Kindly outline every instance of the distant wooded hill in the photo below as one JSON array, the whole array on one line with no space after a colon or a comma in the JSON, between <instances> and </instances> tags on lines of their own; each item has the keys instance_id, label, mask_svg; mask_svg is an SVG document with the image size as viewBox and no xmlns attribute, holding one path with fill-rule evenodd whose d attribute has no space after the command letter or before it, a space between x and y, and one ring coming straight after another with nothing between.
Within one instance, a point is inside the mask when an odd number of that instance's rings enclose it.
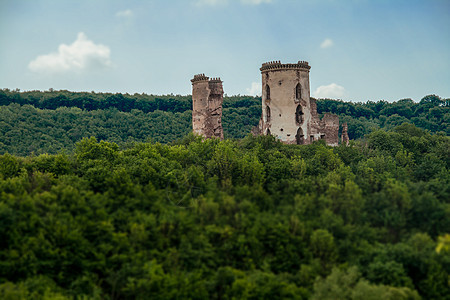
<instances>
[{"instance_id":1,"label":"distant wooded hill","mask_svg":"<svg viewBox=\"0 0 450 300\"><path fill-rule=\"evenodd\" d=\"M120 146L150 140L163 143L171 142L181 138L191 131L191 96L169 95L123 94L58 91L38 91L22 92L5 89L0 91L0 154L7 153L24 156L33 153L56 153L64 149L70 152L74 149L75 143L85 137L93 136L98 139L116 143ZM360 103L344 102L339 100L319 99L317 105L319 114L331 112L339 115L341 122L348 122L350 139L358 139L379 128L389 129L406 122L431 132L442 132L446 135L450 135L450 99L443 99L435 95L427 95L418 103L406 98L392 103L384 101ZM247 135L258 122L261 112L261 97L239 96L224 97L223 122L225 138L241 138Z\"/></svg>"}]
</instances>

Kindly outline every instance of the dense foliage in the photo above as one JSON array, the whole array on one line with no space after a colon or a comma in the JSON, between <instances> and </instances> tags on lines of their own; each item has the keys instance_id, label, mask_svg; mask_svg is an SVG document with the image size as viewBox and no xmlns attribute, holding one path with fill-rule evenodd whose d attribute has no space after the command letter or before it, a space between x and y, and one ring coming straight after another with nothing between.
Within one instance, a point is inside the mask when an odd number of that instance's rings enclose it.
<instances>
[{"instance_id":1,"label":"dense foliage","mask_svg":"<svg viewBox=\"0 0 450 300\"><path fill-rule=\"evenodd\" d=\"M450 138L442 134L432 134L407 123L388 131L375 130L362 141L354 142L349 146L329 147L320 142L305 146L283 145L271 137L246 137L240 140L204 140L191 134L170 145L157 143L136 143L121 151L117 144L86 138L77 143L74 153L20 157L8 154L0 155L0 299L69 299L75 295L82 299L409 299L449 299L450 252L445 248L438 253L436 241L450 229ZM65 111L82 114L81 110L70 108Z\"/></svg>"},{"instance_id":2,"label":"dense foliage","mask_svg":"<svg viewBox=\"0 0 450 300\"><path fill-rule=\"evenodd\" d=\"M86 137L94 136L99 140L114 142L123 147L130 143L151 141L167 143L183 137L191 130L191 96L172 95L160 96L141 94L122 94L57 91L36 91L24 92L5 90L0 90L0 154L7 153L24 156L45 153L57 154L62 148L70 154L75 148L75 143ZM342 122L348 122L350 139L359 139L371 132L380 128L391 129L407 121L431 132L443 132L450 136L450 100L431 95L424 97L418 104L409 99L389 103L384 101L360 103L354 103L325 99L317 100L318 113L331 112L338 114ZM261 114L261 99L257 97L243 96L225 96L223 107L223 125L225 138L243 138L257 125Z\"/></svg>"},{"instance_id":3,"label":"dense foliage","mask_svg":"<svg viewBox=\"0 0 450 300\"><path fill-rule=\"evenodd\" d=\"M88 111L77 108L60 107L55 110L42 110L29 105L10 104L9 106L0 107L0 153L5 152L24 156L32 153L36 154L49 153L55 154L62 150L73 152L76 143L84 137L89 137L93 136L100 140L105 140L116 143L122 146L135 141L143 141L154 140L166 143L186 135L191 129L191 111L173 113L158 110L151 113L144 113L139 110L134 110L128 113L112 109Z\"/></svg>"},{"instance_id":4,"label":"dense foliage","mask_svg":"<svg viewBox=\"0 0 450 300\"><path fill-rule=\"evenodd\" d=\"M355 103L324 99L318 100L317 105L319 113L330 112L337 114L342 122L348 122L348 131L350 139L357 139L374 130L380 128L391 129L406 122L411 123L422 129L426 129L432 132L437 132L441 131L450 136L450 99L442 99L435 95L427 95L418 104L410 99L404 99L391 103L384 101L360 103Z\"/></svg>"}]
</instances>

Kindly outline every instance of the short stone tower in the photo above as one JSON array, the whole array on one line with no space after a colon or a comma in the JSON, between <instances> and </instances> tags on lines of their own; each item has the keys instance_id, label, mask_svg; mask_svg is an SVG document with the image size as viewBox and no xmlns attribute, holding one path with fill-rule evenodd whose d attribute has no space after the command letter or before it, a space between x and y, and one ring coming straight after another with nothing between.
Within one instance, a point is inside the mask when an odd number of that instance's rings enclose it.
<instances>
[{"instance_id":1,"label":"short stone tower","mask_svg":"<svg viewBox=\"0 0 450 300\"><path fill-rule=\"evenodd\" d=\"M267 135L271 134L287 144L309 144L316 140L324 139L328 145L337 146L339 141L338 138L339 120L337 115L326 113L321 121L318 115L315 99L310 98L309 72L310 68L307 61L302 61L292 64L283 64L279 61L263 63L260 69L262 76L262 114L258 128L259 134Z\"/></svg>"},{"instance_id":2,"label":"short stone tower","mask_svg":"<svg viewBox=\"0 0 450 300\"><path fill-rule=\"evenodd\" d=\"M213 78L211 79L203 74L198 74L191 80L192 84L192 97L193 101L192 120L194 133L201 135L207 138L213 137L223 139L222 116L223 90L222 81L218 78Z\"/></svg>"}]
</instances>

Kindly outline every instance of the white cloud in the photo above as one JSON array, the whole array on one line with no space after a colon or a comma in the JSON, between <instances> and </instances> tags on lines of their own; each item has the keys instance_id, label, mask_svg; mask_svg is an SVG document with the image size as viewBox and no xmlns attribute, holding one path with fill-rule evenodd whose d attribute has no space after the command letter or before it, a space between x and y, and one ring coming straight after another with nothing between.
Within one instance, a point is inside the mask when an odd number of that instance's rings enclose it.
<instances>
[{"instance_id":1,"label":"white cloud","mask_svg":"<svg viewBox=\"0 0 450 300\"><path fill-rule=\"evenodd\" d=\"M270 3L273 1L271 0L242 0L240 1L244 4L257 5L264 3Z\"/></svg>"},{"instance_id":2,"label":"white cloud","mask_svg":"<svg viewBox=\"0 0 450 300\"><path fill-rule=\"evenodd\" d=\"M28 67L32 71L40 73L60 73L74 71L79 71L89 69L105 68L112 65L110 58L110 51L109 47L99 44L95 44L90 39L89 41L84 33L79 32L77 38L71 45L61 44L58 48L57 52L39 56L29 63Z\"/></svg>"},{"instance_id":3,"label":"white cloud","mask_svg":"<svg viewBox=\"0 0 450 300\"><path fill-rule=\"evenodd\" d=\"M196 3L197 6L210 6L223 5L228 3L228 0L198 0Z\"/></svg>"},{"instance_id":4,"label":"white cloud","mask_svg":"<svg viewBox=\"0 0 450 300\"><path fill-rule=\"evenodd\" d=\"M332 84L319 86L313 93L314 97L319 98L333 98L331 99L341 98L345 96L346 92L345 88L334 83L330 83Z\"/></svg>"},{"instance_id":5,"label":"white cloud","mask_svg":"<svg viewBox=\"0 0 450 300\"><path fill-rule=\"evenodd\" d=\"M327 38L321 43L320 48L324 49L327 48L328 48L334 45L333 41L331 39Z\"/></svg>"},{"instance_id":6,"label":"white cloud","mask_svg":"<svg viewBox=\"0 0 450 300\"><path fill-rule=\"evenodd\" d=\"M246 91L248 95L256 96L260 96L261 94L262 88L262 84L257 82L252 82L252 83L250 88L246 88Z\"/></svg>"},{"instance_id":7,"label":"white cloud","mask_svg":"<svg viewBox=\"0 0 450 300\"><path fill-rule=\"evenodd\" d=\"M127 10L120 11L116 13L117 18L118 17L129 18L133 17L133 12L129 9L125 9Z\"/></svg>"}]
</instances>

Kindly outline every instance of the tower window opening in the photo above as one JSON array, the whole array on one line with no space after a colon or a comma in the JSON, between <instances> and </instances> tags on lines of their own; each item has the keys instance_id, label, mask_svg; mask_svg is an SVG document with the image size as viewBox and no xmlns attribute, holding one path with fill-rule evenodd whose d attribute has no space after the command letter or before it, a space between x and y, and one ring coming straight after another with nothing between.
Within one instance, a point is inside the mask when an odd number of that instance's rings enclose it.
<instances>
[{"instance_id":1,"label":"tower window opening","mask_svg":"<svg viewBox=\"0 0 450 300\"><path fill-rule=\"evenodd\" d=\"M295 118L296 123L299 124L303 123L303 115L302 108L299 104L296 109Z\"/></svg>"},{"instance_id":2,"label":"tower window opening","mask_svg":"<svg viewBox=\"0 0 450 300\"><path fill-rule=\"evenodd\" d=\"M297 102L298 101L301 99L301 86L299 82L296 86L295 93Z\"/></svg>"},{"instance_id":3,"label":"tower window opening","mask_svg":"<svg viewBox=\"0 0 450 300\"><path fill-rule=\"evenodd\" d=\"M266 85L265 91L266 89L266 99L269 99L270 101L270 89L269 85Z\"/></svg>"},{"instance_id":4,"label":"tower window opening","mask_svg":"<svg viewBox=\"0 0 450 300\"><path fill-rule=\"evenodd\" d=\"M268 105L266 108L266 122L270 122L271 118L271 113L270 108Z\"/></svg>"}]
</instances>

